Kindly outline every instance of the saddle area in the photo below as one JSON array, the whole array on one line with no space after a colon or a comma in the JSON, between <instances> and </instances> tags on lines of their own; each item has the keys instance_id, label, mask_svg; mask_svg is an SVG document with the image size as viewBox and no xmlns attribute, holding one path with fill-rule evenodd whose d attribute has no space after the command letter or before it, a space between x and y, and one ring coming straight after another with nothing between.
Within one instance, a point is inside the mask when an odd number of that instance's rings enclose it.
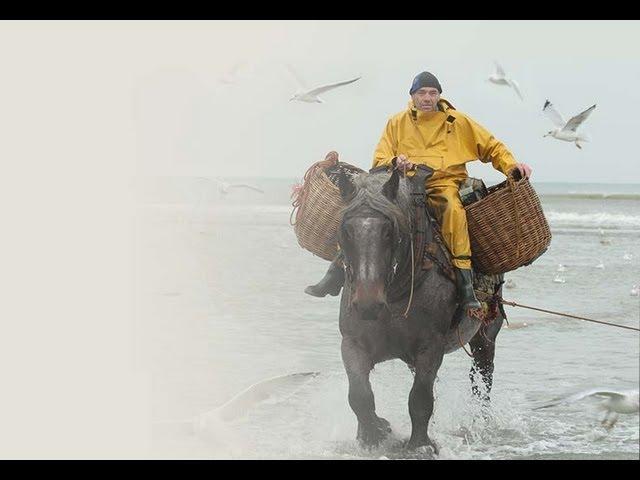
<instances>
[{"instance_id":1,"label":"saddle area","mask_svg":"<svg viewBox=\"0 0 640 480\"><path fill-rule=\"evenodd\" d=\"M532 263L545 252L551 242L551 233L537 194L527 179L513 172L505 181L487 188L480 179L468 178L459 187L459 195L466 214L472 255L473 281L476 298L483 306L482 310L475 310L472 316L489 324L500 313L506 318L501 302L501 287L504 281L504 273ZM337 233L341 221L344 204L340 187L344 182L361 174L363 170L347 163L338 161L337 152L330 152L324 160L313 164L306 172L303 182L294 189L290 222L294 228L300 246L329 261L333 261L338 253ZM444 242L440 226L436 221L437 216L428 211L426 196L426 180L431 172L427 166L417 165L409 186L413 211L413 230L411 263L415 261L412 275L397 276L387 295L391 301L397 301L410 295L426 276L427 271L435 268L456 285L456 275L451 254ZM372 168L368 173L389 172L390 164Z\"/></svg>"},{"instance_id":2,"label":"saddle area","mask_svg":"<svg viewBox=\"0 0 640 480\"><path fill-rule=\"evenodd\" d=\"M501 312L505 319L506 315L500 302L502 295L501 287L504 282L504 274L489 274L479 271L473 264L473 255L472 258L474 291L478 300L482 306L482 310L472 312L472 316L486 324L492 322ZM434 238L425 244L421 265L421 271L425 272L433 268L439 268L455 284L455 274L451 254L443 240L440 224L435 220L435 216L429 213L434 229ZM464 207L479 200L488 194L487 188L482 180L470 177L463 181L459 193Z\"/></svg>"},{"instance_id":3,"label":"saddle area","mask_svg":"<svg viewBox=\"0 0 640 480\"><path fill-rule=\"evenodd\" d=\"M414 191L422 200L418 201L414 200L414 208L424 208L425 215L420 215L418 210L414 215L416 225L413 239L416 247L415 252L417 258L421 258L420 269L416 269L416 276L413 280L406 278L395 285L390 292L390 298L400 299L407 295L410 290L410 282L414 281L414 286L419 285L424 278L427 271L433 268L439 268L446 277L455 285L456 277L451 253L445 243L441 231L441 226L433 212L429 210L425 197L424 180L416 182L414 177L413 187ZM472 254L473 283L476 296L483 309L470 311L469 315L486 324L491 323L500 313L507 318L501 303L501 287L504 282L504 274L490 274L481 272L475 264L476 257ZM469 177L460 185L459 193L464 208L474 203L489 195L490 191L481 179ZM360 172L346 170L343 165L336 165L327 169L326 173L333 183L337 183L341 180L338 174L340 170L353 177ZM425 222L430 222L434 236L425 236L426 230ZM454 320L454 326L459 319L458 314ZM420 255L420 245L425 245ZM383 170L387 167L377 167Z\"/></svg>"}]
</instances>

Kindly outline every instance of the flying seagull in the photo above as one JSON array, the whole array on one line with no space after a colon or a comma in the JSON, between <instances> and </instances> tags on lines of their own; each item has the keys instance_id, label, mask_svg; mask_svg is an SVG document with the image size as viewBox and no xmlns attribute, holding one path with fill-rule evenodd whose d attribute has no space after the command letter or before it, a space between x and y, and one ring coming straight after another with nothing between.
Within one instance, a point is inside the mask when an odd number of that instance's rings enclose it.
<instances>
[{"instance_id":1,"label":"flying seagull","mask_svg":"<svg viewBox=\"0 0 640 480\"><path fill-rule=\"evenodd\" d=\"M290 65L287 65L288 70L296 80L298 84L298 90L290 100L291 101L297 101L309 103L325 103L318 95L322 94L338 87L352 83L360 79L360 76L350 80L329 84L310 89L307 88L301 78L293 69Z\"/></svg>"},{"instance_id":2,"label":"flying seagull","mask_svg":"<svg viewBox=\"0 0 640 480\"><path fill-rule=\"evenodd\" d=\"M237 83L239 76L239 72L246 62L237 62L231 69L227 71L218 79L219 83L225 84L229 85Z\"/></svg>"},{"instance_id":3,"label":"flying seagull","mask_svg":"<svg viewBox=\"0 0 640 480\"><path fill-rule=\"evenodd\" d=\"M618 391L597 388L580 392L570 396L557 398L548 403L533 409L535 410L578 401L583 399L592 397L604 399L598 407L606 412L601 424L609 430L614 426L618 419L618 414L633 414L639 412L639 397L638 390Z\"/></svg>"},{"instance_id":4,"label":"flying seagull","mask_svg":"<svg viewBox=\"0 0 640 480\"><path fill-rule=\"evenodd\" d=\"M501 65L496 61L494 61L496 68L495 72L491 74L488 78L489 81L495 84L499 85L503 85L510 86L517 94L521 100L524 100L518 85L516 81L506 76L505 72Z\"/></svg>"},{"instance_id":5,"label":"flying seagull","mask_svg":"<svg viewBox=\"0 0 640 480\"><path fill-rule=\"evenodd\" d=\"M548 132L544 137L551 136L559 140L570 142L574 142L577 148L581 149L580 141L588 141L588 137L584 134L578 133L577 130L580 126L597 106L595 104L572 118L567 122L557 109L553 105L548 99L543 106L543 111L551 120L555 124L557 128Z\"/></svg>"},{"instance_id":6,"label":"flying seagull","mask_svg":"<svg viewBox=\"0 0 640 480\"><path fill-rule=\"evenodd\" d=\"M259 192L264 194L263 190L255 186L243 183L229 183L216 178L213 179L218 182L220 194L225 195L229 193L230 189L235 188L245 188Z\"/></svg>"},{"instance_id":7,"label":"flying seagull","mask_svg":"<svg viewBox=\"0 0 640 480\"><path fill-rule=\"evenodd\" d=\"M267 400L284 396L291 393L295 389L320 374L318 372L304 372L273 377L259 382L252 385L236 395L224 404L212 410L201 415L196 419L199 426L206 425L207 421L212 418L220 419L225 422L236 420L244 416L250 409Z\"/></svg>"},{"instance_id":8,"label":"flying seagull","mask_svg":"<svg viewBox=\"0 0 640 480\"><path fill-rule=\"evenodd\" d=\"M265 193L263 190L256 186L244 183L230 183L214 177L197 177L198 179L211 181L212 180L218 183L218 190L221 195L227 195L232 188L245 188L256 191L261 193Z\"/></svg>"},{"instance_id":9,"label":"flying seagull","mask_svg":"<svg viewBox=\"0 0 640 480\"><path fill-rule=\"evenodd\" d=\"M245 416L251 409L268 400L281 400L292 394L306 382L319 375L319 372L302 372L273 377L258 382L245 389L220 406L189 419L181 420L168 420L154 422L158 425L176 425L187 429L186 431L210 438L216 438L230 433L229 427L231 422L238 420Z\"/></svg>"}]
</instances>

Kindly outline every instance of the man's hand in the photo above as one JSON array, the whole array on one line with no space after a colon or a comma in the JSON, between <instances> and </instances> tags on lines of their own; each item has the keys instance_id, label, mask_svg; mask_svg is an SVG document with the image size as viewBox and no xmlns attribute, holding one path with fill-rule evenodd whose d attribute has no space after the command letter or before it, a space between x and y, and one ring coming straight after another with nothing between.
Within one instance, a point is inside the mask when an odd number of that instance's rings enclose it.
<instances>
[{"instance_id":1,"label":"man's hand","mask_svg":"<svg viewBox=\"0 0 640 480\"><path fill-rule=\"evenodd\" d=\"M414 164L409 161L407 157L403 154L401 154L396 157L396 168L404 172L408 170L411 170L414 166Z\"/></svg>"},{"instance_id":2,"label":"man's hand","mask_svg":"<svg viewBox=\"0 0 640 480\"><path fill-rule=\"evenodd\" d=\"M515 167L512 171L516 169L520 172L522 178L530 178L532 171L531 167L524 163L517 163Z\"/></svg>"}]
</instances>

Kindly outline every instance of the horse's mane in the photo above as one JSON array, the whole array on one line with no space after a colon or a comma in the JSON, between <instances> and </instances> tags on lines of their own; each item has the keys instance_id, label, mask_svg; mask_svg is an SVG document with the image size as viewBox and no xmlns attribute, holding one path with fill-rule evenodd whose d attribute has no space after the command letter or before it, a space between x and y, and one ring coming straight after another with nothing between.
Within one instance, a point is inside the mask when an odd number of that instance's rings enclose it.
<instances>
[{"instance_id":1,"label":"horse's mane","mask_svg":"<svg viewBox=\"0 0 640 480\"><path fill-rule=\"evenodd\" d=\"M370 174L362 173L355 177L353 181L356 191L354 198L347 204L343 210L343 215L355 214L365 206L380 213L391 220L397 233L407 234L411 232L412 224L410 189L406 178L402 177L399 180L399 184L397 196L395 202L390 201L382 192L382 187L390 178L392 174L382 173Z\"/></svg>"}]
</instances>

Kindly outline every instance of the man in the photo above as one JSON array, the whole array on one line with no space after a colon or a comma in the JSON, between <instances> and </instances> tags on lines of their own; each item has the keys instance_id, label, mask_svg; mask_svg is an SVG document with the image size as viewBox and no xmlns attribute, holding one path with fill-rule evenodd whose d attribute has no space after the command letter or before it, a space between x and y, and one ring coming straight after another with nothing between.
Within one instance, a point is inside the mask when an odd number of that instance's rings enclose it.
<instances>
[{"instance_id":1,"label":"man","mask_svg":"<svg viewBox=\"0 0 640 480\"><path fill-rule=\"evenodd\" d=\"M494 168L508 176L516 167L522 176L529 177L532 171L528 165L516 162L509 150L488 131L465 114L458 111L445 99L441 98L442 89L437 77L426 71L415 76L410 89L411 99L406 110L390 118L374 153L373 167L392 164L392 160L396 158L396 167L405 170L410 170L416 164L426 165L433 170L433 175L426 180L427 204L441 225L444 240L452 255L456 273L456 282L461 304L464 309L481 307L474 294L471 264L471 252L465 211L460 200L458 191L461 183L468 177L465 163L478 159L485 163L491 162ZM344 281L344 273L337 259L332 264L321 282L304 290L307 294L316 296L337 295Z\"/></svg>"}]
</instances>

